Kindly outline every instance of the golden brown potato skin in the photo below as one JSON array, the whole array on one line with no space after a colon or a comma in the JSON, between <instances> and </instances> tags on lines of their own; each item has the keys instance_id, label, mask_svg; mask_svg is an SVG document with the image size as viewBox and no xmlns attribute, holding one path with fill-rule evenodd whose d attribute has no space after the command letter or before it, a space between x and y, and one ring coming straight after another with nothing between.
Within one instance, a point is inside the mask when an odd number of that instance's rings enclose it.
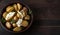
<instances>
[{"instance_id":1,"label":"golden brown potato skin","mask_svg":"<svg viewBox=\"0 0 60 35\"><path fill-rule=\"evenodd\" d=\"M22 23L23 28L24 27L27 27L28 26L28 22L24 20Z\"/></svg>"},{"instance_id":2,"label":"golden brown potato skin","mask_svg":"<svg viewBox=\"0 0 60 35\"><path fill-rule=\"evenodd\" d=\"M24 17L27 15L27 11L28 11L26 7L23 7L22 11L24 12L22 12Z\"/></svg>"},{"instance_id":3,"label":"golden brown potato skin","mask_svg":"<svg viewBox=\"0 0 60 35\"><path fill-rule=\"evenodd\" d=\"M26 12L28 11L26 7L22 7L24 8L22 9L25 13Z\"/></svg>"},{"instance_id":4,"label":"golden brown potato skin","mask_svg":"<svg viewBox=\"0 0 60 35\"><path fill-rule=\"evenodd\" d=\"M16 23L11 24L14 26L12 27L17 27Z\"/></svg>"},{"instance_id":5,"label":"golden brown potato skin","mask_svg":"<svg viewBox=\"0 0 60 35\"><path fill-rule=\"evenodd\" d=\"M15 27L13 30L13 31L18 32L22 30L20 27Z\"/></svg>"},{"instance_id":6,"label":"golden brown potato skin","mask_svg":"<svg viewBox=\"0 0 60 35\"><path fill-rule=\"evenodd\" d=\"M17 3L17 6L18 10L21 10L22 6L20 3Z\"/></svg>"},{"instance_id":7,"label":"golden brown potato skin","mask_svg":"<svg viewBox=\"0 0 60 35\"><path fill-rule=\"evenodd\" d=\"M20 3L16 3L18 4L14 4L13 6L16 11L21 10L22 6Z\"/></svg>"},{"instance_id":8,"label":"golden brown potato skin","mask_svg":"<svg viewBox=\"0 0 60 35\"><path fill-rule=\"evenodd\" d=\"M10 22L6 22L6 26L9 30L11 27L11 26Z\"/></svg>"},{"instance_id":9,"label":"golden brown potato skin","mask_svg":"<svg viewBox=\"0 0 60 35\"><path fill-rule=\"evenodd\" d=\"M16 21L18 20L18 17L16 16L15 15L13 19Z\"/></svg>"},{"instance_id":10,"label":"golden brown potato skin","mask_svg":"<svg viewBox=\"0 0 60 35\"><path fill-rule=\"evenodd\" d=\"M13 6L16 11L18 10L18 9L16 4L13 5Z\"/></svg>"},{"instance_id":11,"label":"golden brown potato skin","mask_svg":"<svg viewBox=\"0 0 60 35\"><path fill-rule=\"evenodd\" d=\"M7 14L7 12L4 12L3 14L3 18L5 18Z\"/></svg>"},{"instance_id":12,"label":"golden brown potato skin","mask_svg":"<svg viewBox=\"0 0 60 35\"><path fill-rule=\"evenodd\" d=\"M22 18L22 16L18 13L17 12L17 17L20 18Z\"/></svg>"},{"instance_id":13,"label":"golden brown potato skin","mask_svg":"<svg viewBox=\"0 0 60 35\"><path fill-rule=\"evenodd\" d=\"M30 20L30 16L28 14L25 18L25 20Z\"/></svg>"},{"instance_id":14,"label":"golden brown potato skin","mask_svg":"<svg viewBox=\"0 0 60 35\"><path fill-rule=\"evenodd\" d=\"M9 6L6 8L6 12L11 12L14 8L15 7Z\"/></svg>"}]
</instances>

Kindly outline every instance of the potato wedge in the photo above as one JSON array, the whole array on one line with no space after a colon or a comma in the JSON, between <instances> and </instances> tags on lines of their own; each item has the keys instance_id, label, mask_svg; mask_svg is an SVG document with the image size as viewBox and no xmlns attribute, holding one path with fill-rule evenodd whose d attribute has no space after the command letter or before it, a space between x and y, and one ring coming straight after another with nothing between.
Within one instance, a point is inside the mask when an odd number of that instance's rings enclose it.
<instances>
[{"instance_id":1,"label":"potato wedge","mask_svg":"<svg viewBox=\"0 0 60 35\"><path fill-rule=\"evenodd\" d=\"M18 20L18 17L16 16L15 15L13 19L16 21Z\"/></svg>"},{"instance_id":2,"label":"potato wedge","mask_svg":"<svg viewBox=\"0 0 60 35\"><path fill-rule=\"evenodd\" d=\"M25 13L22 9L20 12L22 15L22 17L25 17L26 15L26 11Z\"/></svg>"},{"instance_id":3,"label":"potato wedge","mask_svg":"<svg viewBox=\"0 0 60 35\"><path fill-rule=\"evenodd\" d=\"M6 26L9 30L11 27L11 26L10 22L6 22Z\"/></svg>"},{"instance_id":4,"label":"potato wedge","mask_svg":"<svg viewBox=\"0 0 60 35\"><path fill-rule=\"evenodd\" d=\"M4 12L3 14L3 18L5 18L7 14L7 12Z\"/></svg>"},{"instance_id":5,"label":"potato wedge","mask_svg":"<svg viewBox=\"0 0 60 35\"><path fill-rule=\"evenodd\" d=\"M18 11L17 5L15 3L13 6L16 11Z\"/></svg>"},{"instance_id":6,"label":"potato wedge","mask_svg":"<svg viewBox=\"0 0 60 35\"><path fill-rule=\"evenodd\" d=\"M14 32L18 32L22 30L20 27L17 27L13 29Z\"/></svg>"},{"instance_id":7,"label":"potato wedge","mask_svg":"<svg viewBox=\"0 0 60 35\"><path fill-rule=\"evenodd\" d=\"M27 14L27 8L26 7L22 7L24 8L20 11L23 15L24 18Z\"/></svg>"},{"instance_id":8,"label":"potato wedge","mask_svg":"<svg viewBox=\"0 0 60 35\"><path fill-rule=\"evenodd\" d=\"M23 19L28 20L30 20L30 16L28 15Z\"/></svg>"},{"instance_id":9,"label":"potato wedge","mask_svg":"<svg viewBox=\"0 0 60 35\"><path fill-rule=\"evenodd\" d=\"M18 13L17 12L17 17L20 18L22 18L22 16Z\"/></svg>"},{"instance_id":10,"label":"potato wedge","mask_svg":"<svg viewBox=\"0 0 60 35\"><path fill-rule=\"evenodd\" d=\"M26 16L26 12L23 11L22 13L24 18Z\"/></svg>"},{"instance_id":11,"label":"potato wedge","mask_svg":"<svg viewBox=\"0 0 60 35\"><path fill-rule=\"evenodd\" d=\"M17 6L18 10L21 10L22 6L20 3L17 3Z\"/></svg>"},{"instance_id":12,"label":"potato wedge","mask_svg":"<svg viewBox=\"0 0 60 35\"><path fill-rule=\"evenodd\" d=\"M24 20L21 25L21 26L26 27L28 26L28 22Z\"/></svg>"},{"instance_id":13,"label":"potato wedge","mask_svg":"<svg viewBox=\"0 0 60 35\"><path fill-rule=\"evenodd\" d=\"M9 5L6 9L6 12L10 12L13 11L14 7L10 6Z\"/></svg>"},{"instance_id":14,"label":"potato wedge","mask_svg":"<svg viewBox=\"0 0 60 35\"><path fill-rule=\"evenodd\" d=\"M12 27L17 27L16 23L11 24L14 26Z\"/></svg>"},{"instance_id":15,"label":"potato wedge","mask_svg":"<svg viewBox=\"0 0 60 35\"><path fill-rule=\"evenodd\" d=\"M29 10L25 7L24 6L22 10L25 12L27 12Z\"/></svg>"}]
</instances>

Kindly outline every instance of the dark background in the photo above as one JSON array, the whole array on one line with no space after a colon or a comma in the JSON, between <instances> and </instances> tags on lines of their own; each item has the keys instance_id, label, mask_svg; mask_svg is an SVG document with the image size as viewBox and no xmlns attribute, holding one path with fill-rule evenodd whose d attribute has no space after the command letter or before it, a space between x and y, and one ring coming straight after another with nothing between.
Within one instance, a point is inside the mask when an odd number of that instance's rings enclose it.
<instances>
[{"instance_id":1,"label":"dark background","mask_svg":"<svg viewBox=\"0 0 60 35\"><path fill-rule=\"evenodd\" d=\"M17 33L19 34L7 32L6 30L2 29L1 25L0 28L0 35L60 35L60 0L23 0L21 0L26 4L32 9L34 17L34 20L32 26L26 31L22 33ZM5 2L7 4L8 1L13 1L11 2L17 1L21 1L19 0L0 0L0 11L5 4L2 2Z\"/></svg>"}]
</instances>

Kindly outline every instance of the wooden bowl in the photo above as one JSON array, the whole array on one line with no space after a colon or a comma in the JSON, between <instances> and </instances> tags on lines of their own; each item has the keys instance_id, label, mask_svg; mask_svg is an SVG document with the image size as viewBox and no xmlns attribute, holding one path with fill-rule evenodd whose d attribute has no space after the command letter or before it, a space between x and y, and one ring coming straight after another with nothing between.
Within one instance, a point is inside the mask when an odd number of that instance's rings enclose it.
<instances>
[{"instance_id":1,"label":"wooden bowl","mask_svg":"<svg viewBox=\"0 0 60 35\"><path fill-rule=\"evenodd\" d=\"M26 7L27 7L28 11L30 9L31 10L27 5L22 2L18 1L19 2L14 2L6 4L3 5L5 5L2 10L0 14L0 23L2 27L3 28L7 31L9 32L16 33L20 33L26 31L31 25L33 21L33 16L32 11L30 15L31 17L29 24L25 29L18 32L15 32L7 29L4 25L5 24L1 22L2 15L3 13L6 9L5 8L9 5L17 3L20 3Z\"/></svg>"}]
</instances>

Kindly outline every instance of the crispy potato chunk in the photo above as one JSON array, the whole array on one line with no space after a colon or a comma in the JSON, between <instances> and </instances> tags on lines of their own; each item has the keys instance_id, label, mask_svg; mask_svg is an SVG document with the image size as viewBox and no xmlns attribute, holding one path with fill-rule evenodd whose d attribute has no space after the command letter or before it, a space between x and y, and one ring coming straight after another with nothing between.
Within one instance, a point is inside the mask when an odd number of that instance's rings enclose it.
<instances>
[{"instance_id":1,"label":"crispy potato chunk","mask_svg":"<svg viewBox=\"0 0 60 35\"><path fill-rule=\"evenodd\" d=\"M26 7L22 7L24 8L22 9L25 13L26 12L28 11Z\"/></svg>"},{"instance_id":2,"label":"crispy potato chunk","mask_svg":"<svg viewBox=\"0 0 60 35\"><path fill-rule=\"evenodd\" d=\"M16 16L15 15L13 19L16 21L18 20L18 17Z\"/></svg>"},{"instance_id":3,"label":"crispy potato chunk","mask_svg":"<svg viewBox=\"0 0 60 35\"><path fill-rule=\"evenodd\" d=\"M17 5L15 3L13 6L16 11L18 11Z\"/></svg>"},{"instance_id":4,"label":"crispy potato chunk","mask_svg":"<svg viewBox=\"0 0 60 35\"><path fill-rule=\"evenodd\" d=\"M5 18L7 14L7 12L4 12L3 14L3 18Z\"/></svg>"},{"instance_id":5,"label":"crispy potato chunk","mask_svg":"<svg viewBox=\"0 0 60 35\"><path fill-rule=\"evenodd\" d=\"M9 6L6 8L6 12L11 12L14 8L15 7Z\"/></svg>"},{"instance_id":6,"label":"crispy potato chunk","mask_svg":"<svg viewBox=\"0 0 60 35\"><path fill-rule=\"evenodd\" d=\"M26 16L26 12L23 11L23 16L25 17Z\"/></svg>"},{"instance_id":7,"label":"crispy potato chunk","mask_svg":"<svg viewBox=\"0 0 60 35\"><path fill-rule=\"evenodd\" d=\"M16 27L17 26L16 23L11 24L14 26L12 27Z\"/></svg>"},{"instance_id":8,"label":"crispy potato chunk","mask_svg":"<svg viewBox=\"0 0 60 35\"><path fill-rule=\"evenodd\" d=\"M18 13L17 12L17 17L20 18L22 18L22 16Z\"/></svg>"},{"instance_id":9,"label":"crispy potato chunk","mask_svg":"<svg viewBox=\"0 0 60 35\"><path fill-rule=\"evenodd\" d=\"M27 15L27 9L28 8L24 7L23 8L20 12L22 13L24 17Z\"/></svg>"},{"instance_id":10,"label":"crispy potato chunk","mask_svg":"<svg viewBox=\"0 0 60 35\"><path fill-rule=\"evenodd\" d=\"M6 26L9 30L11 27L11 26L10 22L6 22Z\"/></svg>"},{"instance_id":11,"label":"crispy potato chunk","mask_svg":"<svg viewBox=\"0 0 60 35\"><path fill-rule=\"evenodd\" d=\"M16 11L18 11L17 5L15 3L13 6Z\"/></svg>"},{"instance_id":12,"label":"crispy potato chunk","mask_svg":"<svg viewBox=\"0 0 60 35\"><path fill-rule=\"evenodd\" d=\"M28 14L25 18L25 20L30 20L30 16Z\"/></svg>"},{"instance_id":13,"label":"crispy potato chunk","mask_svg":"<svg viewBox=\"0 0 60 35\"><path fill-rule=\"evenodd\" d=\"M21 26L26 27L28 26L28 22L24 20L25 21L23 21Z\"/></svg>"},{"instance_id":14,"label":"crispy potato chunk","mask_svg":"<svg viewBox=\"0 0 60 35\"><path fill-rule=\"evenodd\" d=\"M20 3L17 3L17 6L18 10L21 10L22 6Z\"/></svg>"},{"instance_id":15,"label":"crispy potato chunk","mask_svg":"<svg viewBox=\"0 0 60 35\"><path fill-rule=\"evenodd\" d=\"M17 27L13 29L13 31L18 32L22 30L20 27Z\"/></svg>"}]
</instances>

